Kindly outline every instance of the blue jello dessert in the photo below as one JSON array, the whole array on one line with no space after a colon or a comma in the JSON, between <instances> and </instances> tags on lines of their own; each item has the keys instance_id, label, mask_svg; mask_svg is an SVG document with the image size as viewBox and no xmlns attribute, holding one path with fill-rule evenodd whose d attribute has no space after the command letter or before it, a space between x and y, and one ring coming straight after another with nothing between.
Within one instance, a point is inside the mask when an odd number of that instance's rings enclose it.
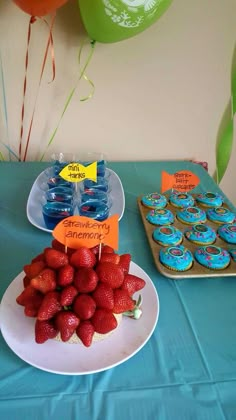
<instances>
[{"instance_id":1,"label":"blue jello dessert","mask_svg":"<svg viewBox=\"0 0 236 420\"><path fill-rule=\"evenodd\" d=\"M178 245L176 246L172 246L165 248L161 248L159 255L160 262L166 267L171 270L178 271L185 271L191 268L193 263L193 256L190 250L189 250L185 247L182 245Z\"/></svg>"},{"instance_id":2,"label":"blue jello dessert","mask_svg":"<svg viewBox=\"0 0 236 420\"><path fill-rule=\"evenodd\" d=\"M109 184L108 179L107 179L103 177L97 177L97 182L93 181L89 179L85 179L84 182L84 190L91 189L96 189L106 192L110 191L109 190Z\"/></svg>"},{"instance_id":3,"label":"blue jello dessert","mask_svg":"<svg viewBox=\"0 0 236 420\"><path fill-rule=\"evenodd\" d=\"M61 177L60 176L56 176L48 179L47 182L49 189L60 186L69 188L74 189L74 183L67 181Z\"/></svg>"},{"instance_id":4,"label":"blue jello dessert","mask_svg":"<svg viewBox=\"0 0 236 420\"><path fill-rule=\"evenodd\" d=\"M54 201L56 202L48 202L42 206L43 217L45 222L46 227L52 231L59 222L67 217L72 216L74 212L74 209L72 205Z\"/></svg>"},{"instance_id":5,"label":"blue jello dessert","mask_svg":"<svg viewBox=\"0 0 236 420\"><path fill-rule=\"evenodd\" d=\"M97 176L100 177L104 177L106 173L106 162L103 158L102 160L97 161ZM88 161L84 162L81 162L83 166L88 166L94 162L95 161Z\"/></svg>"},{"instance_id":6,"label":"blue jello dessert","mask_svg":"<svg viewBox=\"0 0 236 420\"><path fill-rule=\"evenodd\" d=\"M229 265L230 261L230 255L228 251L222 248L212 245L208 245L210 246L204 246L200 247L195 251L194 256L197 262L203 266L213 270L218 270L226 268Z\"/></svg>"},{"instance_id":7,"label":"blue jello dessert","mask_svg":"<svg viewBox=\"0 0 236 420\"><path fill-rule=\"evenodd\" d=\"M70 163L66 162L59 162L58 160L56 161L55 162L53 166L54 172L55 177L56 176L60 175L59 174L64 168L66 166Z\"/></svg>"},{"instance_id":8,"label":"blue jello dessert","mask_svg":"<svg viewBox=\"0 0 236 420\"><path fill-rule=\"evenodd\" d=\"M45 194L46 199L49 203L50 202L56 201L70 204L73 204L74 199L74 195L72 189L67 187L56 187L48 190Z\"/></svg>"},{"instance_id":9,"label":"blue jello dessert","mask_svg":"<svg viewBox=\"0 0 236 420\"><path fill-rule=\"evenodd\" d=\"M105 192L97 189L87 189L84 191L82 190L80 195L81 203L97 200L105 203L109 203L110 201L109 195Z\"/></svg>"},{"instance_id":10,"label":"blue jello dessert","mask_svg":"<svg viewBox=\"0 0 236 420\"><path fill-rule=\"evenodd\" d=\"M89 217L95 220L102 221L108 218L109 216L109 206L101 201L97 200L91 200L83 203L78 206L79 215Z\"/></svg>"}]
</instances>

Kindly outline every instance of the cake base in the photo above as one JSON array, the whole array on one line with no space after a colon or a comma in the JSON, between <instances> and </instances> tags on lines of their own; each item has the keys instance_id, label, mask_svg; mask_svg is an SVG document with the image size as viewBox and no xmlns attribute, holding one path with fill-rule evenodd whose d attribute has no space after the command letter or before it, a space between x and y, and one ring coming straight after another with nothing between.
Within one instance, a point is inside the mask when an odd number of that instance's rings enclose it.
<instances>
[{"instance_id":1,"label":"cake base","mask_svg":"<svg viewBox=\"0 0 236 420\"><path fill-rule=\"evenodd\" d=\"M122 314L114 314L115 317L117 321L117 327L113 330L105 334L102 334L95 332L93 337L92 344L96 342L98 342L102 341L106 339L116 331L120 324L122 319ZM84 345L75 332L70 339L63 343L74 344L80 344ZM62 342L60 334L59 332L56 337L53 339Z\"/></svg>"}]
</instances>

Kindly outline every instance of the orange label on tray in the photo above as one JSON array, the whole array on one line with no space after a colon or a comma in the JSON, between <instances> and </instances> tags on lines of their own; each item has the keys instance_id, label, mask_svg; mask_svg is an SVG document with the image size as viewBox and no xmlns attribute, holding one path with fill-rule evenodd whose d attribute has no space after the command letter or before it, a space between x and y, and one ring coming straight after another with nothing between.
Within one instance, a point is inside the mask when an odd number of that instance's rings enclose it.
<instances>
[{"instance_id":1,"label":"orange label on tray","mask_svg":"<svg viewBox=\"0 0 236 420\"><path fill-rule=\"evenodd\" d=\"M192 172L187 170L183 170L172 174L170 174L164 171L162 171L161 185L161 191L162 193L168 190L172 189L181 192L187 192L193 189L200 183L200 179Z\"/></svg>"},{"instance_id":2,"label":"orange label on tray","mask_svg":"<svg viewBox=\"0 0 236 420\"><path fill-rule=\"evenodd\" d=\"M96 182L97 180L97 162L93 162L93 163L87 166L83 166L82 164L75 162L76 163L71 163L64 167L60 173L59 175L64 179L67 181L72 182L80 182L87 178L91 179L91 180Z\"/></svg>"},{"instance_id":3,"label":"orange label on tray","mask_svg":"<svg viewBox=\"0 0 236 420\"><path fill-rule=\"evenodd\" d=\"M83 216L72 216L65 219L60 222L55 228L52 233L55 239L56 239L63 244L68 247L76 249L81 246L85 246L90 248L97 245L101 243L111 246L113 249L118 250L118 222L119 216L115 214L103 221L97 221L93 219Z\"/></svg>"}]
</instances>

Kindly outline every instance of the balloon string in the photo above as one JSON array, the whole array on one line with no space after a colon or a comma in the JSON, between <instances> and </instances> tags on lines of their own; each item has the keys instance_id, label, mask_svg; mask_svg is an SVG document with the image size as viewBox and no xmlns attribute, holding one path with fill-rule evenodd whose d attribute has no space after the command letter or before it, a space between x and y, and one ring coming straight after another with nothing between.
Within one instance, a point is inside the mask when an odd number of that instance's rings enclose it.
<instances>
[{"instance_id":1,"label":"balloon string","mask_svg":"<svg viewBox=\"0 0 236 420\"><path fill-rule=\"evenodd\" d=\"M35 22L35 18L31 16L28 28L27 43L26 55L25 60L25 73L23 89L23 100L21 112L21 125L20 132L19 151L19 161L21 161L22 145L23 134L24 128L24 120L25 104L25 100L27 84L27 80L28 60L28 51L30 42L31 34L31 25Z\"/></svg>"},{"instance_id":2,"label":"balloon string","mask_svg":"<svg viewBox=\"0 0 236 420\"><path fill-rule=\"evenodd\" d=\"M93 55L96 42L97 41L90 41L90 51L85 63L83 67L80 71L78 79L76 84L73 88L69 94L67 98L61 115L59 119L58 123L51 136L49 140L45 150L41 156L40 161L44 159L46 152L52 143L59 128L60 124L67 109L77 88L79 82L82 78L86 80L90 85L91 86L91 90L89 94L85 97L80 98L80 101L84 101L89 99L93 96L95 88L94 83L89 79L85 73ZM79 68L81 65L81 58L84 45L84 43L83 42L79 50L78 56Z\"/></svg>"},{"instance_id":3,"label":"balloon string","mask_svg":"<svg viewBox=\"0 0 236 420\"><path fill-rule=\"evenodd\" d=\"M34 118L35 110L39 92L42 79L44 71L48 53L49 48L51 45L51 50L52 70L52 78L51 83L55 78L55 62L54 47L52 35L52 30L55 18L55 13L52 17L50 27L47 22L43 18L43 20L49 27L49 35L47 43L46 49L43 60L41 72L37 91L34 106L32 115L30 123L29 130L27 137L26 146L23 161L27 160L26 159L27 154L30 140L31 132Z\"/></svg>"},{"instance_id":4,"label":"balloon string","mask_svg":"<svg viewBox=\"0 0 236 420\"><path fill-rule=\"evenodd\" d=\"M52 30L55 18L55 14L53 14L51 19L51 23L49 26L47 21L40 17L40 18L49 28L49 35L47 43L46 50L44 55L40 77L37 91L31 119L30 123L29 130L27 137L26 146L24 154L23 161L27 160L26 159L30 138L33 123L34 115L40 87L45 67L46 61L48 54L49 47L51 47L52 72L52 82L55 78L55 61L54 48L52 34ZM27 79L29 59L29 48L31 36L31 26L38 19L34 16L31 16L28 28L27 43L25 62L25 74L23 88L23 100L21 114L21 127L20 131L19 152L19 156L18 160L21 161L22 159L22 146L24 130L25 110L25 102L27 87Z\"/></svg>"},{"instance_id":5,"label":"balloon string","mask_svg":"<svg viewBox=\"0 0 236 420\"><path fill-rule=\"evenodd\" d=\"M231 85L231 96L230 100L223 117L216 147L216 170L213 177L217 184L220 183L226 171L231 157L233 145L234 131L234 116L236 112L236 66L234 62L233 63ZM233 60L236 61L236 48L235 50Z\"/></svg>"}]
</instances>

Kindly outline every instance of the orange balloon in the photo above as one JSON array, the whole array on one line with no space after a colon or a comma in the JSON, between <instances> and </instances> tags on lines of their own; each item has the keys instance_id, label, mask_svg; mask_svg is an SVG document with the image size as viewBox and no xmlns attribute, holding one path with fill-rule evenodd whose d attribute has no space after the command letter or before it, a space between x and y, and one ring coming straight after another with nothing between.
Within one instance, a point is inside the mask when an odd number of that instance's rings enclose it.
<instances>
[{"instance_id":1,"label":"orange balloon","mask_svg":"<svg viewBox=\"0 0 236 420\"><path fill-rule=\"evenodd\" d=\"M25 12L32 16L44 16L53 12L57 9L64 5L68 0L13 0L16 5Z\"/></svg>"}]
</instances>

